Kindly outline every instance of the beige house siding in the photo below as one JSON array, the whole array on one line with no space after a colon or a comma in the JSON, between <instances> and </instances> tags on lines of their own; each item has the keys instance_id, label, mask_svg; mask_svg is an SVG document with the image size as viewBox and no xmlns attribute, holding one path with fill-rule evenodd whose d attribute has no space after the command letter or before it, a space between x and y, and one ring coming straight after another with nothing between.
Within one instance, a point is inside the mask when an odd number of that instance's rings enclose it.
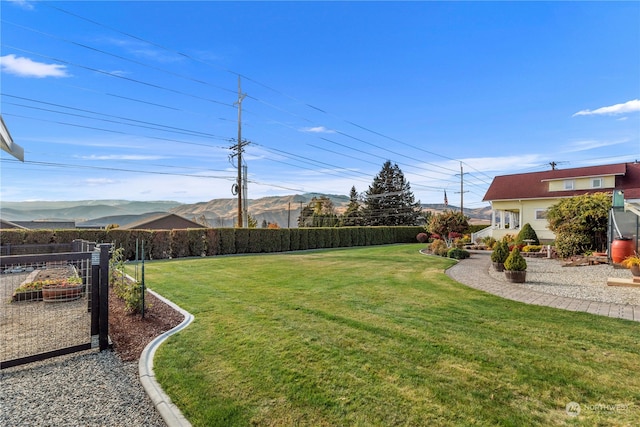
<instances>
[{"instance_id":1,"label":"beige house siding","mask_svg":"<svg viewBox=\"0 0 640 427\"><path fill-rule=\"evenodd\" d=\"M590 177L569 179L553 180L549 181L549 192L561 191L565 191L569 190L565 186L565 182L569 181L573 181L573 190L584 190L613 189L615 186L615 176L611 175L612 176L606 176ZM593 187L593 179L601 179L601 187Z\"/></svg>"},{"instance_id":2,"label":"beige house siding","mask_svg":"<svg viewBox=\"0 0 640 427\"><path fill-rule=\"evenodd\" d=\"M496 217L492 222L493 226L492 235L495 239L500 240L506 235L511 235L516 236L524 224L529 223L536 233L539 240L550 241L555 239L555 235L548 227L548 223L546 218L535 218L538 211L545 211L561 199L533 199L531 200L516 200L494 201L491 203L493 212ZM503 217L505 220L505 225L500 221ZM504 228L508 225L508 228Z\"/></svg>"}]
</instances>

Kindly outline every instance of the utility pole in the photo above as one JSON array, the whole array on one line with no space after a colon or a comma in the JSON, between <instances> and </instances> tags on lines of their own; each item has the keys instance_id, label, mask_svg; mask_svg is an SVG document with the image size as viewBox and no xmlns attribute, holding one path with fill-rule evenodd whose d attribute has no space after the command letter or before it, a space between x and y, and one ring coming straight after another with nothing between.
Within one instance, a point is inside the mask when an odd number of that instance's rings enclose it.
<instances>
[{"instance_id":1,"label":"utility pole","mask_svg":"<svg viewBox=\"0 0 640 427\"><path fill-rule=\"evenodd\" d=\"M247 200L248 194L248 181L247 183L248 177L247 166L243 164L243 183L242 187L243 201L243 227L249 227L248 214L248 204Z\"/></svg>"},{"instance_id":2,"label":"utility pole","mask_svg":"<svg viewBox=\"0 0 640 427\"><path fill-rule=\"evenodd\" d=\"M243 180L242 157L243 147L249 143L247 142L242 142L242 102L246 96L241 90L241 79L238 75L238 101L233 105L238 104L238 130L237 145L233 148L236 152L238 158L237 161L237 170L238 172L236 184L234 188L238 198L237 213L237 226L241 228L244 226L243 215L243 188L244 184Z\"/></svg>"},{"instance_id":3,"label":"utility pole","mask_svg":"<svg viewBox=\"0 0 640 427\"><path fill-rule=\"evenodd\" d=\"M465 192L464 189L464 175L462 162L460 162L460 177L461 175L460 190L461 197L460 206L460 210L463 215L464 215L463 206L463 196Z\"/></svg>"}]
</instances>

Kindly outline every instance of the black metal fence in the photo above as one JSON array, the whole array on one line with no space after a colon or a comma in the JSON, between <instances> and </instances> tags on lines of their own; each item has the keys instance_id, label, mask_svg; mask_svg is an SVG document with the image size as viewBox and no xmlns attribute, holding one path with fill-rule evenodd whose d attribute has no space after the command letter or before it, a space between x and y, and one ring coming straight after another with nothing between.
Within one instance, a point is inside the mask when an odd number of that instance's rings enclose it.
<instances>
[{"instance_id":1,"label":"black metal fence","mask_svg":"<svg viewBox=\"0 0 640 427\"><path fill-rule=\"evenodd\" d=\"M72 252L0 256L0 369L11 367L39 360L94 348L105 350L108 346L108 302L109 256L111 244L99 244L83 241L74 241Z\"/></svg>"}]
</instances>

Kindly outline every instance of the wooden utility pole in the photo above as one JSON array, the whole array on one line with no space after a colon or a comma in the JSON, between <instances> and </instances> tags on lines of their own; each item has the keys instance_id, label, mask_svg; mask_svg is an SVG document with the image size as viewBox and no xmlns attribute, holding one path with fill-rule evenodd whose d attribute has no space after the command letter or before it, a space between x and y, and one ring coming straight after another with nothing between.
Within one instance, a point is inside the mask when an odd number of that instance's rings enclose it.
<instances>
[{"instance_id":1,"label":"wooden utility pole","mask_svg":"<svg viewBox=\"0 0 640 427\"><path fill-rule=\"evenodd\" d=\"M236 184L238 201L237 212L237 226L241 228L244 226L243 215L243 190L242 167L242 153L244 145L242 139L242 102L246 95L247 94L242 94L241 87L241 79L238 75L238 100L236 104L238 105L238 133L236 150L237 152L237 180Z\"/></svg>"},{"instance_id":2,"label":"wooden utility pole","mask_svg":"<svg viewBox=\"0 0 640 427\"><path fill-rule=\"evenodd\" d=\"M461 175L460 190L461 197L460 204L460 210L463 215L464 215L463 206L463 196L465 192L464 189L464 175L462 162L460 162L460 177Z\"/></svg>"}]
</instances>

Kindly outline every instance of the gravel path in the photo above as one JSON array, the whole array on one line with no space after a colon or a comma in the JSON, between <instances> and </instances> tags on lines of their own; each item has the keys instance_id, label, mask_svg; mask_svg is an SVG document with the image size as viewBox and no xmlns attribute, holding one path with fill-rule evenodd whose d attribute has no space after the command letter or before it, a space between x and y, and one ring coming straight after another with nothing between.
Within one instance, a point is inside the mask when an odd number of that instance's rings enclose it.
<instances>
[{"instance_id":1,"label":"gravel path","mask_svg":"<svg viewBox=\"0 0 640 427\"><path fill-rule=\"evenodd\" d=\"M11 368L0 371L0 426L49 426L53 427L128 426L166 426L139 383L137 362L123 363L113 351L87 351L18 367Z\"/></svg>"},{"instance_id":2,"label":"gravel path","mask_svg":"<svg viewBox=\"0 0 640 427\"><path fill-rule=\"evenodd\" d=\"M527 274L525 283L518 285L524 288L554 295L608 303L640 305L640 288L618 287L607 286L607 278L632 278L631 273L626 269L615 268L611 265L604 264L574 267L563 267L561 261L555 259L533 258L527 258ZM489 268L489 275L497 281L507 282L504 273L496 272L493 268Z\"/></svg>"},{"instance_id":3,"label":"gravel path","mask_svg":"<svg viewBox=\"0 0 640 427\"><path fill-rule=\"evenodd\" d=\"M528 258L527 278L525 284L516 284L508 282L503 273L495 272L491 266L489 251L472 251L471 258L463 260L445 271L453 279L468 286L505 298L530 304L541 305L572 311L581 311L604 316L640 321L640 288L613 287L607 285L607 278L632 278L631 273L625 269L616 269L606 264L576 267L562 267L562 262L558 260Z\"/></svg>"}]
</instances>

